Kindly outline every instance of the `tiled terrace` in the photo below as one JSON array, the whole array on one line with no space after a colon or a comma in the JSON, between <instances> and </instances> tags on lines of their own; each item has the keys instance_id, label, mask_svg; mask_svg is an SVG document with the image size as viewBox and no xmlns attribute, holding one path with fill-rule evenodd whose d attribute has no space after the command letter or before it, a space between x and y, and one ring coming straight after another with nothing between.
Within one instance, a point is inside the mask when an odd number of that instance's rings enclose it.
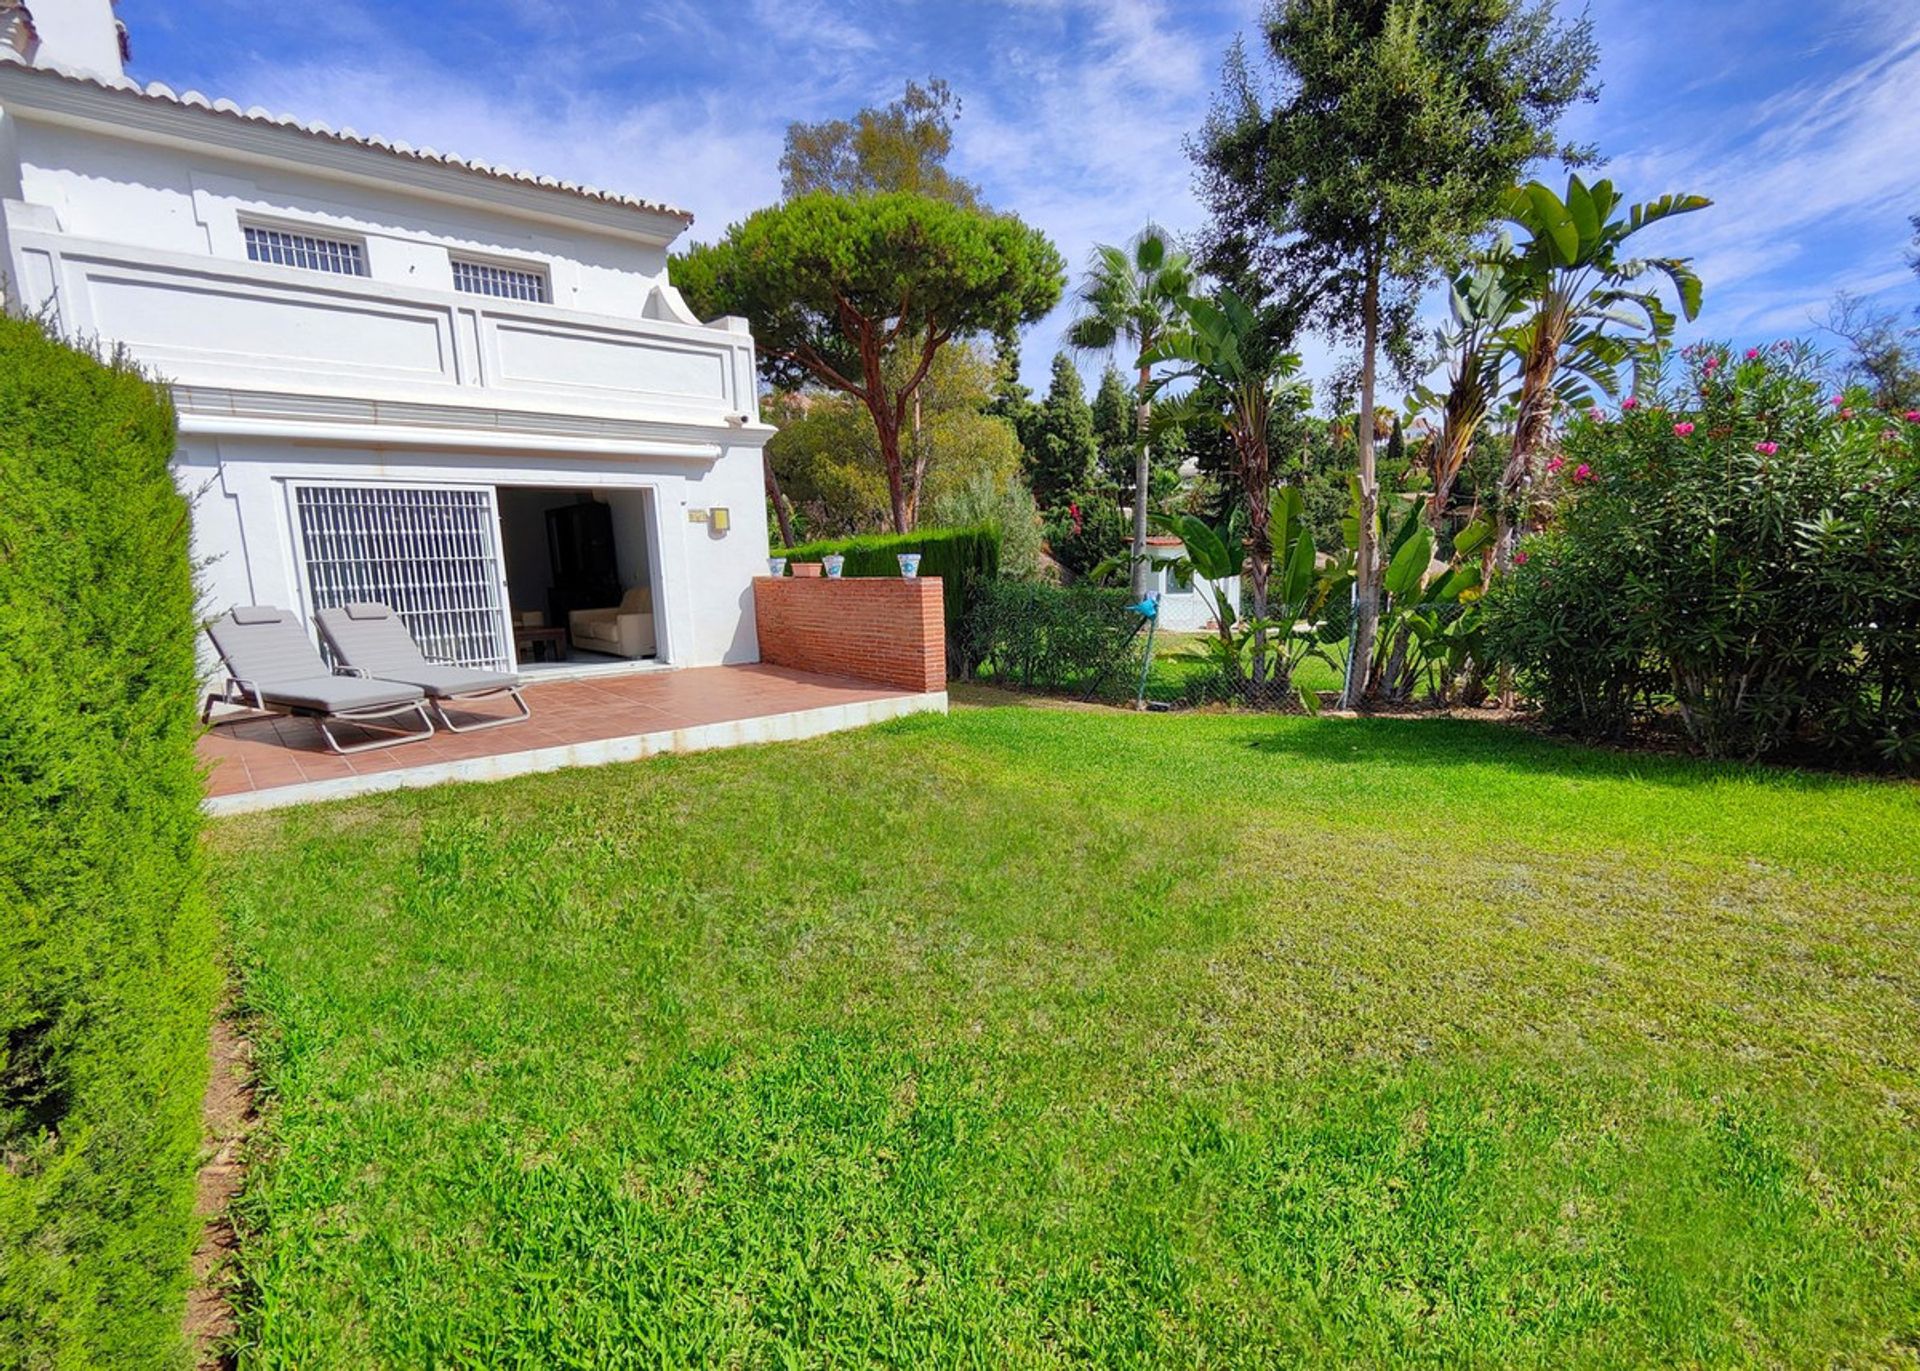
<instances>
[{"instance_id":1,"label":"tiled terrace","mask_svg":"<svg viewBox=\"0 0 1920 1371\"><path fill-rule=\"evenodd\" d=\"M208 768L208 810L230 813L462 780L486 780L563 768L633 760L664 751L685 751L812 736L918 712L946 710L945 692L918 694L859 681L764 665L650 671L528 685L524 692L533 716L523 723L471 733L438 732L427 740L343 756L327 751L315 727L306 720L258 717L221 725L202 738L201 755ZM457 721L497 711L490 700ZM343 743L358 741L355 729L337 729Z\"/></svg>"}]
</instances>

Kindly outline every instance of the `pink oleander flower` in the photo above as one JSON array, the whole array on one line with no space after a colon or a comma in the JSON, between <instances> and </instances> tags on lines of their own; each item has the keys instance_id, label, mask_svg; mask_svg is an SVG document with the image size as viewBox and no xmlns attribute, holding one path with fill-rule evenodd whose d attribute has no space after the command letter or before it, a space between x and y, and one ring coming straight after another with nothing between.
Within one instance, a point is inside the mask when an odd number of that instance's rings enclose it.
<instances>
[{"instance_id":1,"label":"pink oleander flower","mask_svg":"<svg viewBox=\"0 0 1920 1371\"><path fill-rule=\"evenodd\" d=\"M1529 560L1529 554L1523 550L1515 552L1513 561L1516 566L1525 566Z\"/></svg>"},{"instance_id":2,"label":"pink oleander flower","mask_svg":"<svg viewBox=\"0 0 1920 1371\"><path fill-rule=\"evenodd\" d=\"M1631 411L1637 409L1640 404L1636 396L1630 396L1623 400L1621 406L1623 410Z\"/></svg>"},{"instance_id":3,"label":"pink oleander flower","mask_svg":"<svg viewBox=\"0 0 1920 1371\"><path fill-rule=\"evenodd\" d=\"M1598 406L1590 408L1588 415L1590 421L1596 424L1603 424L1607 421L1604 413Z\"/></svg>"},{"instance_id":4,"label":"pink oleander flower","mask_svg":"<svg viewBox=\"0 0 1920 1371\"><path fill-rule=\"evenodd\" d=\"M1836 394L1830 399L1830 404L1835 407L1841 407L1845 405L1846 401L1846 397L1842 394Z\"/></svg>"},{"instance_id":5,"label":"pink oleander flower","mask_svg":"<svg viewBox=\"0 0 1920 1371\"><path fill-rule=\"evenodd\" d=\"M1920 423L1920 409L1907 410L1902 417L1907 423Z\"/></svg>"},{"instance_id":6,"label":"pink oleander flower","mask_svg":"<svg viewBox=\"0 0 1920 1371\"><path fill-rule=\"evenodd\" d=\"M1584 483L1594 479L1590 464L1582 463L1575 468L1572 480L1577 484Z\"/></svg>"},{"instance_id":7,"label":"pink oleander flower","mask_svg":"<svg viewBox=\"0 0 1920 1371\"><path fill-rule=\"evenodd\" d=\"M1892 428L1882 429L1881 437L1883 441L1896 441L1900 437L1898 430Z\"/></svg>"},{"instance_id":8,"label":"pink oleander flower","mask_svg":"<svg viewBox=\"0 0 1920 1371\"><path fill-rule=\"evenodd\" d=\"M1673 424L1673 430L1676 435L1684 438L1690 436L1695 430L1695 425L1691 422L1682 422Z\"/></svg>"},{"instance_id":9,"label":"pink oleander flower","mask_svg":"<svg viewBox=\"0 0 1920 1371\"><path fill-rule=\"evenodd\" d=\"M1703 365L1703 370L1710 373L1717 369L1721 364L1721 359L1716 356L1707 359Z\"/></svg>"},{"instance_id":10,"label":"pink oleander flower","mask_svg":"<svg viewBox=\"0 0 1920 1371\"><path fill-rule=\"evenodd\" d=\"M1761 441L1754 444L1754 451L1762 455L1769 456L1777 455L1778 449L1778 444L1771 441Z\"/></svg>"},{"instance_id":11,"label":"pink oleander flower","mask_svg":"<svg viewBox=\"0 0 1920 1371\"><path fill-rule=\"evenodd\" d=\"M1756 360L1760 355L1760 350L1755 347L1751 347L1745 351L1745 356L1747 360Z\"/></svg>"},{"instance_id":12,"label":"pink oleander flower","mask_svg":"<svg viewBox=\"0 0 1920 1371\"><path fill-rule=\"evenodd\" d=\"M1850 407L1842 407L1839 412L1838 417L1842 419L1850 419L1854 417L1855 411Z\"/></svg>"},{"instance_id":13,"label":"pink oleander flower","mask_svg":"<svg viewBox=\"0 0 1920 1371\"><path fill-rule=\"evenodd\" d=\"M1547 464L1545 469L1548 474L1557 474L1566 464L1566 459L1562 456L1555 455Z\"/></svg>"}]
</instances>

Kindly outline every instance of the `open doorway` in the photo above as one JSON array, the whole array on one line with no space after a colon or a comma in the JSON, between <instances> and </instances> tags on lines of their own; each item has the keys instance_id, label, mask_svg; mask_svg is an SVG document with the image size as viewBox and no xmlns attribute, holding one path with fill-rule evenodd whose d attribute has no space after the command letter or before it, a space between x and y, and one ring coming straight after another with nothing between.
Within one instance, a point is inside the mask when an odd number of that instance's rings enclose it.
<instances>
[{"instance_id":1,"label":"open doorway","mask_svg":"<svg viewBox=\"0 0 1920 1371\"><path fill-rule=\"evenodd\" d=\"M656 607L655 562L648 491L553 487L499 487L497 498L510 615L520 671L528 673L659 662L662 638Z\"/></svg>"}]
</instances>

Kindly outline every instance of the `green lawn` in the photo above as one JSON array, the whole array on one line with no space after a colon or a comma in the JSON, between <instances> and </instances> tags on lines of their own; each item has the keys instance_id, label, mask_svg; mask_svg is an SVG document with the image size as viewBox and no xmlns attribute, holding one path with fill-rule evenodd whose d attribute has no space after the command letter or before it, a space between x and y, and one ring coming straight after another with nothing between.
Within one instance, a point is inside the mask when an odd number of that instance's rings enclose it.
<instances>
[{"instance_id":1,"label":"green lawn","mask_svg":"<svg viewBox=\"0 0 1920 1371\"><path fill-rule=\"evenodd\" d=\"M1219 684L1211 678L1207 661L1195 652L1213 634L1168 632L1157 635L1146 687L1147 699L1178 705L1198 703L1228 703ZM1342 669L1310 656L1299 663L1291 678L1293 686L1320 691L1338 691L1343 683ZM1137 666L1133 672L1116 672L1105 698L1126 701L1138 688ZM1209 690L1221 696L1197 702L1189 698L1188 681L1206 680ZM1335 662L1344 662L1345 640L1325 646L1325 653Z\"/></svg>"},{"instance_id":2,"label":"green lawn","mask_svg":"<svg viewBox=\"0 0 1920 1371\"><path fill-rule=\"evenodd\" d=\"M245 1202L243 1365L925 1365L1358 1363L1911 1365L1920 1346L1920 790L1592 752L1472 722L1147 715L1004 707L787 745L406 794L221 823L213 867L259 1039L266 1111Z\"/></svg>"}]
</instances>

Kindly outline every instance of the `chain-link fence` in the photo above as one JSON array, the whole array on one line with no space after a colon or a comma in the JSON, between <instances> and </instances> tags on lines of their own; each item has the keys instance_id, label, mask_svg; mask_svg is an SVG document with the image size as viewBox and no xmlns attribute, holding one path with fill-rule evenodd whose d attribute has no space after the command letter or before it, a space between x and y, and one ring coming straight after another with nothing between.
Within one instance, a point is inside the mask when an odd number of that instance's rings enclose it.
<instances>
[{"instance_id":1,"label":"chain-link fence","mask_svg":"<svg viewBox=\"0 0 1920 1371\"><path fill-rule=\"evenodd\" d=\"M1042 583L999 581L981 589L965 624L967 659L978 663L974 679L1003 688L1121 705L1141 702L1154 709L1226 707L1296 710L1303 708L1301 691L1311 691L1318 702L1339 689L1344 660L1345 622L1320 624L1315 634L1276 645L1258 682L1254 678L1251 648L1243 631L1224 638L1218 631L1163 632L1132 608L1129 592L1078 584L1068 588Z\"/></svg>"}]
</instances>

